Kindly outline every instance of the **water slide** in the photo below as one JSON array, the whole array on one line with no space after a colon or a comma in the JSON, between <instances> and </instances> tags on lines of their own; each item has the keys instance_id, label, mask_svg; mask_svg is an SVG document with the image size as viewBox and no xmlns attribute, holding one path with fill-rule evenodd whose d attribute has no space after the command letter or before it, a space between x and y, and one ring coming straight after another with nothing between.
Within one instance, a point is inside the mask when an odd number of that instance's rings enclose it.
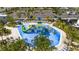
<instances>
[{"instance_id":1,"label":"water slide","mask_svg":"<svg viewBox=\"0 0 79 59\"><path fill-rule=\"evenodd\" d=\"M24 23L21 23L22 27L22 31L24 32L28 32L27 31L24 25L22 24Z\"/></svg>"},{"instance_id":2,"label":"water slide","mask_svg":"<svg viewBox=\"0 0 79 59\"><path fill-rule=\"evenodd\" d=\"M25 32L27 32L31 27L32 26L28 26L27 30L24 25L22 24L24 23L21 23L22 27L22 31Z\"/></svg>"}]
</instances>

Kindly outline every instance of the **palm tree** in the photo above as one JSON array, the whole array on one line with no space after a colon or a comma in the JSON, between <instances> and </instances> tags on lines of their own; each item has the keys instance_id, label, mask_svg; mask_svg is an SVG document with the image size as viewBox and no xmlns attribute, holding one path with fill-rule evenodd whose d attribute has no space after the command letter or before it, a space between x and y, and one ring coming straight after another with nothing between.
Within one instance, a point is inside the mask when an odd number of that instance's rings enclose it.
<instances>
[{"instance_id":1,"label":"palm tree","mask_svg":"<svg viewBox=\"0 0 79 59\"><path fill-rule=\"evenodd\" d=\"M24 40L19 39L19 40L11 42L10 40L8 41L4 41L6 40L1 41L2 43L2 45L0 45L0 50L3 51L25 51L27 48L27 46L25 42L24 41Z\"/></svg>"},{"instance_id":2,"label":"palm tree","mask_svg":"<svg viewBox=\"0 0 79 59\"><path fill-rule=\"evenodd\" d=\"M35 50L40 51L46 51L50 50L50 42L48 38L44 36L40 35L38 36L36 36L34 40L34 45L36 46Z\"/></svg>"}]
</instances>

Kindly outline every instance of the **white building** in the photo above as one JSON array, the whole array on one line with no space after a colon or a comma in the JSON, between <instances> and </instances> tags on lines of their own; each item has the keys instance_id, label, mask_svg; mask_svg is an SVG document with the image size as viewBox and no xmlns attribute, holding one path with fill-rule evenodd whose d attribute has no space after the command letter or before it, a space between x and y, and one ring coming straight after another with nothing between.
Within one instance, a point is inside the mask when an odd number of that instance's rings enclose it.
<instances>
[{"instance_id":1,"label":"white building","mask_svg":"<svg viewBox=\"0 0 79 59\"><path fill-rule=\"evenodd\" d=\"M79 26L79 20L78 18L77 23Z\"/></svg>"},{"instance_id":2,"label":"white building","mask_svg":"<svg viewBox=\"0 0 79 59\"><path fill-rule=\"evenodd\" d=\"M7 23L7 15L2 13L0 13L0 22Z\"/></svg>"}]
</instances>

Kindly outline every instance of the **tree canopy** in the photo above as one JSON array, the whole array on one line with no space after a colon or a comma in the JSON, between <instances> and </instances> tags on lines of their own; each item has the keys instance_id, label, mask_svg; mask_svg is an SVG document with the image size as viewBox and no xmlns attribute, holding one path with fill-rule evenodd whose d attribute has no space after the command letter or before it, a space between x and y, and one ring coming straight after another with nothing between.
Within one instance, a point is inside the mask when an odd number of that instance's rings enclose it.
<instances>
[{"instance_id":1,"label":"tree canopy","mask_svg":"<svg viewBox=\"0 0 79 59\"><path fill-rule=\"evenodd\" d=\"M50 44L51 44L48 38L44 36L41 35L36 37L35 36L34 43L36 47L36 50L39 51L48 51L50 48Z\"/></svg>"}]
</instances>

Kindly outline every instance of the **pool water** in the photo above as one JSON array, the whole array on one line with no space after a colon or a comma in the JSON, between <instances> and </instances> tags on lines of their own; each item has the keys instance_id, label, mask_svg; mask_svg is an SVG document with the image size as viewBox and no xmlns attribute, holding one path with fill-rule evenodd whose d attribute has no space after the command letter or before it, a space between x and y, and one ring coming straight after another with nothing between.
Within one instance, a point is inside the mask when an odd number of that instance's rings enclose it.
<instances>
[{"instance_id":1,"label":"pool water","mask_svg":"<svg viewBox=\"0 0 79 59\"><path fill-rule=\"evenodd\" d=\"M21 36L25 41L27 43L31 45L32 46L34 46L34 43L33 42L35 37L40 34L43 35L44 35L49 38L50 42L51 42L51 46L55 46L59 44L60 38L60 32L59 32L53 28L52 28L49 26L45 24L44 24L41 26L34 25L35 27L30 28L26 33L22 31L22 25L20 25L18 26L18 30ZM29 24L27 23L24 25L26 29L28 28Z\"/></svg>"}]
</instances>

